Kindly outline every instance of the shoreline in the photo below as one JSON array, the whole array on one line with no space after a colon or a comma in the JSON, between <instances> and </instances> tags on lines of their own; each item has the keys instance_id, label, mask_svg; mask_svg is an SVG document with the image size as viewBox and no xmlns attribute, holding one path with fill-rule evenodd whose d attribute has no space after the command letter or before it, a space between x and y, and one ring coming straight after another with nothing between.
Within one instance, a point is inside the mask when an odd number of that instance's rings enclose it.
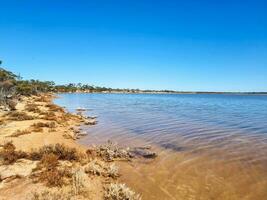
<instances>
[{"instance_id":1,"label":"shoreline","mask_svg":"<svg viewBox=\"0 0 267 200\"><path fill-rule=\"evenodd\" d=\"M119 173L115 160L130 160L132 155L124 149L120 149L112 144L108 144L105 146L89 148L78 143L76 139L80 138L84 134L79 127L83 125L91 126L95 124L97 119L83 116L81 111L76 114L72 114L67 112L61 107L54 104L52 99L56 98L54 94L45 94L38 96L23 97L18 103L15 111L4 112L0 110L0 158L8 151L4 148L9 144L15 148L11 153L15 155L22 152L28 156L16 159L13 163L3 164L5 160L0 159L0 190L0 200L23 199L30 199L27 197L36 195L41 197L43 192L53 196L57 196L59 190L66 198L93 199L113 199L111 195L118 190L127 190L132 191L127 195L132 195L133 200L142 198L124 185L117 183L119 180ZM40 151L43 148L53 148L60 146L61 147L59 156L53 151L58 157L57 163L54 169L60 171L60 168L67 168L72 172L64 177L64 183L60 187L56 186L46 186L47 180L39 181L39 179L35 180L31 177L42 175L46 169L39 170L41 163L43 163L43 157L38 160L32 159L30 155ZM80 183L83 191L73 193L73 181L77 175L76 171L79 171L79 179L82 179L84 183ZM69 160L60 158L64 149L69 154L74 151L78 159ZM146 155L155 155L151 153ZM87 196L90 192L90 198Z\"/></svg>"},{"instance_id":2,"label":"shoreline","mask_svg":"<svg viewBox=\"0 0 267 200\"><path fill-rule=\"evenodd\" d=\"M180 95L219 95L228 95L247 96L266 96L267 94L267 92L228 92L122 92L110 91L112 92L106 91L101 92L97 91L95 92L83 91L78 91L74 92L56 92L59 94L156 94L154 95L161 94Z\"/></svg>"}]
</instances>

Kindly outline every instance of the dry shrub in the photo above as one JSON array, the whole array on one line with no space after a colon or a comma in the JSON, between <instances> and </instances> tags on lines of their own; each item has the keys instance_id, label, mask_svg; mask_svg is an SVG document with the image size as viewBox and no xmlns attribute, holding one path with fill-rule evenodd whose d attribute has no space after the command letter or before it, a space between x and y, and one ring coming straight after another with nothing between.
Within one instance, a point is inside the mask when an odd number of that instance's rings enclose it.
<instances>
[{"instance_id":1,"label":"dry shrub","mask_svg":"<svg viewBox=\"0 0 267 200\"><path fill-rule=\"evenodd\" d=\"M48 190L43 190L45 191L37 192L32 193L32 195L31 200L74 200L73 196L70 191L58 190L54 191Z\"/></svg>"},{"instance_id":2,"label":"dry shrub","mask_svg":"<svg viewBox=\"0 0 267 200\"><path fill-rule=\"evenodd\" d=\"M75 169L72 175L72 191L74 195L78 195L82 193L83 191L84 193L85 183L85 177L87 177L87 176L84 171L80 168L76 169Z\"/></svg>"},{"instance_id":3,"label":"dry shrub","mask_svg":"<svg viewBox=\"0 0 267 200\"><path fill-rule=\"evenodd\" d=\"M64 176L62 172L57 168L52 168L54 169L45 170L41 172L39 177L39 181L43 182L49 187L61 187L64 183Z\"/></svg>"},{"instance_id":4,"label":"dry shrub","mask_svg":"<svg viewBox=\"0 0 267 200\"><path fill-rule=\"evenodd\" d=\"M103 175L101 176L115 178L119 177L119 172L118 168L114 163L110 165L109 166L106 162L96 159L94 160L93 160L84 166L84 171L87 173L94 175L99 175L97 176Z\"/></svg>"},{"instance_id":5,"label":"dry shrub","mask_svg":"<svg viewBox=\"0 0 267 200\"><path fill-rule=\"evenodd\" d=\"M25 108L27 111L37 113L41 113L41 111L38 106L37 104L31 103L29 104L27 104Z\"/></svg>"},{"instance_id":6,"label":"dry shrub","mask_svg":"<svg viewBox=\"0 0 267 200\"><path fill-rule=\"evenodd\" d=\"M137 194L126 186L125 184L112 183L105 188L104 199L107 200L141 200L141 199L140 195Z\"/></svg>"},{"instance_id":7,"label":"dry shrub","mask_svg":"<svg viewBox=\"0 0 267 200\"><path fill-rule=\"evenodd\" d=\"M10 109L12 110L16 110L16 108L17 102L15 100L9 99L8 101L7 99L7 104Z\"/></svg>"},{"instance_id":8,"label":"dry shrub","mask_svg":"<svg viewBox=\"0 0 267 200\"><path fill-rule=\"evenodd\" d=\"M1 125L5 124L5 120L4 119L0 119L0 125Z\"/></svg>"},{"instance_id":9,"label":"dry shrub","mask_svg":"<svg viewBox=\"0 0 267 200\"><path fill-rule=\"evenodd\" d=\"M29 115L24 112L20 112L16 111L15 112L11 112L9 115L9 119L11 120L20 121L29 120L33 120L34 118L34 117Z\"/></svg>"},{"instance_id":10,"label":"dry shrub","mask_svg":"<svg viewBox=\"0 0 267 200\"><path fill-rule=\"evenodd\" d=\"M122 160L132 160L130 159L134 156L129 152L129 150L122 148L115 144L110 141L108 141L107 144L101 145L96 148L92 149L88 149L86 153L87 153L88 156L98 155L96 156L99 157L105 161L113 161L117 159Z\"/></svg>"},{"instance_id":11,"label":"dry shrub","mask_svg":"<svg viewBox=\"0 0 267 200\"><path fill-rule=\"evenodd\" d=\"M119 177L119 169L114 163L110 165L107 169L107 175L112 178L116 178Z\"/></svg>"},{"instance_id":12,"label":"dry shrub","mask_svg":"<svg viewBox=\"0 0 267 200\"><path fill-rule=\"evenodd\" d=\"M59 106L58 106L54 104L47 104L46 107L49 108L50 111L57 112L64 112L64 109Z\"/></svg>"},{"instance_id":13,"label":"dry shrub","mask_svg":"<svg viewBox=\"0 0 267 200\"><path fill-rule=\"evenodd\" d=\"M52 121L57 121L57 117L55 113L53 112L44 112L40 114L44 115L43 116L42 119Z\"/></svg>"},{"instance_id":14,"label":"dry shrub","mask_svg":"<svg viewBox=\"0 0 267 200\"><path fill-rule=\"evenodd\" d=\"M42 132L43 130L43 128L49 128L51 130L55 128L56 127L56 123L54 122L45 122L47 123L41 122L37 122L39 123L33 123L35 124L31 125L31 130L34 132Z\"/></svg>"},{"instance_id":15,"label":"dry shrub","mask_svg":"<svg viewBox=\"0 0 267 200\"><path fill-rule=\"evenodd\" d=\"M58 156L52 153L48 153L50 154L44 154L42 157L42 158L38 164L38 168L41 168L52 169L57 167L59 163L58 160Z\"/></svg>"},{"instance_id":16,"label":"dry shrub","mask_svg":"<svg viewBox=\"0 0 267 200\"><path fill-rule=\"evenodd\" d=\"M67 147L62 144L57 144L53 145L47 145L42 147L37 151L32 152L31 154L31 158L34 160L40 160L43 156L43 155L52 153L53 154L57 156L59 160L78 161L79 161L82 159L82 155L74 148Z\"/></svg>"},{"instance_id":17,"label":"dry shrub","mask_svg":"<svg viewBox=\"0 0 267 200\"><path fill-rule=\"evenodd\" d=\"M43 128L41 127L31 127L31 131L34 132L43 132Z\"/></svg>"},{"instance_id":18,"label":"dry shrub","mask_svg":"<svg viewBox=\"0 0 267 200\"><path fill-rule=\"evenodd\" d=\"M18 130L13 133L12 134L10 137L18 137L22 135L30 134L31 132L30 131L26 129L27 130Z\"/></svg>"},{"instance_id":19,"label":"dry shrub","mask_svg":"<svg viewBox=\"0 0 267 200\"><path fill-rule=\"evenodd\" d=\"M58 160L58 156L52 153L48 153L43 155L41 160L40 163L38 163L37 169L42 169L42 170L38 177L39 181L46 183L46 184L48 187L61 186L63 185L63 180L64 176L63 172L58 169L57 167L59 164Z\"/></svg>"},{"instance_id":20,"label":"dry shrub","mask_svg":"<svg viewBox=\"0 0 267 200\"><path fill-rule=\"evenodd\" d=\"M105 165L106 164L102 161L96 159L92 161L87 164L84 169L85 172L88 173L95 175L98 175L99 176L104 174L105 172L105 168L104 170Z\"/></svg>"},{"instance_id":21,"label":"dry shrub","mask_svg":"<svg viewBox=\"0 0 267 200\"><path fill-rule=\"evenodd\" d=\"M39 127L44 128L55 128L56 127L56 123L54 122L45 122L47 123L41 122L37 122L39 123L35 123L31 126L34 128L41 128Z\"/></svg>"},{"instance_id":22,"label":"dry shrub","mask_svg":"<svg viewBox=\"0 0 267 200\"><path fill-rule=\"evenodd\" d=\"M2 160L4 165L12 164L18 160L19 159L23 158L27 158L28 155L24 152L20 151L16 151L16 147L14 146L12 142L8 142L3 145L3 149L0 152L0 157Z\"/></svg>"},{"instance_id":23,"label":"dry shrub","mask_svg":"<svg viewBox=\"0 0 267 200\"><path fill-rule=\"evenodd\" d=\"M41 102L50 102L50 100L51 98L47 96L41 95L43 96L37 97L35 99L36 101Z\"/></svg>"}]
</instances>

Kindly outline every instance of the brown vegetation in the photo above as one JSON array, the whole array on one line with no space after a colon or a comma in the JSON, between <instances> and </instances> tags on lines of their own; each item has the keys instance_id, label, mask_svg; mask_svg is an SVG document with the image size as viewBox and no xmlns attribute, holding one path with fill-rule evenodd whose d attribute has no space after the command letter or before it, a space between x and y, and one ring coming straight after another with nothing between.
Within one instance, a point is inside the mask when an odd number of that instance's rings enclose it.
<instances>
[{"instance_id":1,"label":"brown vegetation","mask_svg":"<svg viewBox=\"0 0 267 200\"><path fill-rule=\"evenodd\" d=\"M84 156L74 148L71 148L66 146L62 144L57 144L53 145L49 145L41 147L40 149L31 153L31 159L35 160L39 160L45 155L49 154L53 154L57 156L59 160L78 161L80 161Z\"/></svg>"},{"instance_id":2,"label":"brown vegetation","mask_svg":"<svg viewBox=\"0 0 267 200\"><path fill-rule=\"evenodd\" d=\"M46 107L49 108L50 111L57 112L64 112L64 109L61 107L54 104L47 104Z\"/></svg>"},{"instance_id":3,"label":"brown vegetation","mask_svg":"<svg viewBox=\"0 0 267 200\"><path fill-rule=\"evenodd\" d=\"M49 154L43 154L41 161L39 163L37 168L40 169L41 169L41 171L38 176L38 180L45 183L49 187L61 186L63 185L64 171L62 171L57 168L59 164L58 160L58 156L52 153L47 153Z\"/></svg>"},{"instance_id":4,"label":"brown vegetation","mask_svg":"<svg viewBox=\"0 0 267 200\"><path fill-rule=\"evenodd\" d=\"M27 114L28 113L15 111L13 112L12 112L8 115L10 120L19 121L29 120L33 120L34 118L34 117Z\"/></svg>"},{"instance_id":5,"label":"brown vegetation","mask_svg":"<svg viewBox=\"0 0 267 200\"><path fill-rule=\"evenodd\" d=\"M30 130L26 129L27 130L18 130L13 133L12 133L11 137L18 137L22 135L30 134L31 133Z\"/></svg>"},{"instance_id":6,"label":"brown vegetation","mask_svg":"<svg viewBox=\"0 0 267 200\"><path fill-rule=\"evenodd\" d=\"M8 142L3 145L3 149L0 152L0 157L2 161L3 164L6 165L11 164L17 161L19 159L28 157L27 156L27 154L21 151L16 151L16 149L12 142Z\"/></svg>"},{"instance_id":7,"label":"brown vegetation","mask_svg":"<svg viewBox=\"0 0 267 200\"><path fill-rule=\"evenodd\" d=\"M140 195L135 194L135 192L128 188L125 184L111 183L111 184L107 186L105 192L104 196L105 200L141 200L141 199Z\"/></svg>"},{"instance_id":8,"label":"brown vegetation","mask_svg":"<svg viewBox=\"0 0 267 200\"><path fill-rule=\"evenodd\" d=\"M37 104L31 103L29 105L28 103L25 107L25 110L29 112L40 113L41 113L41 111L38 106Z\"/></svg>"}]
</instances>

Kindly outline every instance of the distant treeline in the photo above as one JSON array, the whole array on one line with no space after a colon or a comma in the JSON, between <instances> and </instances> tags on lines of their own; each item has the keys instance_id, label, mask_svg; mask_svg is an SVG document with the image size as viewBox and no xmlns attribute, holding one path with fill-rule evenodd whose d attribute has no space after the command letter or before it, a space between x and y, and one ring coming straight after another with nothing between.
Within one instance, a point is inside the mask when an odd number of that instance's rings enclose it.
<instances>
[{"instance_id":1,"label":"distant treeline","mask_svg":"<svg viewBox=\"0 0 267 200\"><path fill-rule=\"evenodd\" d=\"M82 92L95 93L99 92L106 93L116 92L121 93L175 93L175 91L169 90L151 90L129 89L125 89L101 87L87 84L85 84L77 83L79 84L71 83L63 85L57 85L52 81L41 81L32 79L30 80L23 80L21 76L17 75L16 74L5 69L0 67L0 97L6 97L14 95L28 95L37 94L41 92L50 92L67 93ZM0 60L0 66L2 63Z\"/></svg>"},{"instance_id":2,"label":"distant treeline","mask_svg":"<svg viewBox=\"0 0 267 200\"><path fill-rule=\"evenodd\" d=\"M110 88L78 83L78 84L71 83L64 85L57 85L52 81L46 81L32 80L34 79L28 80L23 80L21 76L17 75L16 74L5 69L0 67L0 104L8 103L8 99L11 99L20 95L31 95L45 92L66 93L82 92L91 93L95 93L99 92L104 93L163 93L186 94L267 94L267 92L248 92L244 93L230 92L190 92L167 90L151 90L129 89L118 89ZM0 60L0 66L2 63Z\"/></svg>"}]
</instances>

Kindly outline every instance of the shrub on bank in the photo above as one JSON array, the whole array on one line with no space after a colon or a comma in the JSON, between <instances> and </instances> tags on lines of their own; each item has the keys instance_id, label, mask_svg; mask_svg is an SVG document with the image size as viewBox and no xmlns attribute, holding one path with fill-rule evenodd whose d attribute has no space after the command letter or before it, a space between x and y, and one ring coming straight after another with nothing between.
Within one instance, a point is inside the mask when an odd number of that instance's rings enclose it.
<instances>
[{"instance_id":1,"label":"shrub on bank","mask_svg":"<svg viewBox=\"0 0 267 200\"><path fill-rule=\"evenodd\" d=\"M8 115L10 120L19 121L29 120L33 120L34 118L34 117L27 114L28 113L15 111L13 112L12 112Z\"/></svg>"},{"instance_id":2,"label":"shrub on bank","mask_svg":"<svg viewBox=\"0 0 267 200\"><path fill-rule=\"evenodd\" d=\"M12 164L18 160L19 159L23 158L27 158L27 154L25 152L19 151L14 150L16 149L12 142L8 142L3 145L3 149L0 152L0 159L4 165Z\"/></svg>"}]
</instances>

